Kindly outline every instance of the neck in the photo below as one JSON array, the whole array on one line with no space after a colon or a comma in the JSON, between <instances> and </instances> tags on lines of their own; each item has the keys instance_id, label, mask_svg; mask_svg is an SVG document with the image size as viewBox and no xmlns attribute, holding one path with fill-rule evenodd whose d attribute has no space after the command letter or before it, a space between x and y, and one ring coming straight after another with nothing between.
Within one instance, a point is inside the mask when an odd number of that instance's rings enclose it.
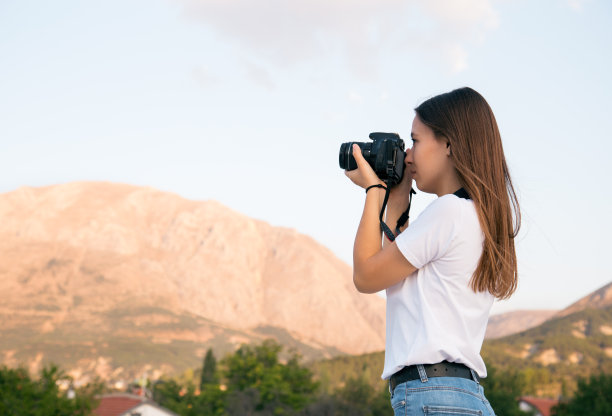
<instances>
[{"instance_id":1,"label":"neck","mask_svg":"<svg viewBox=\"0 0 612 416\"><path fill-rule=\"evenodd\" d=\"M439 197L447 194L451 194L455 192L461 188L462 186L458 179L455 174L451 179L452 180L447 181L441 186L440 190L436 193Z\"/></svg>"}]
</instances>

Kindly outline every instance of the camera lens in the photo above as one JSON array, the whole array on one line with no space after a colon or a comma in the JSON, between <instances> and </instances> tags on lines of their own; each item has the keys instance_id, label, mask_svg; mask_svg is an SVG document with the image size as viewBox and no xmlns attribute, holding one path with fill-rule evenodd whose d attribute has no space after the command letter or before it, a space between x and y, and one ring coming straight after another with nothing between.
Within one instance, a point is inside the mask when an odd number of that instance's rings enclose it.
<instances>
[{"instance_id":1,"label":"camera lens","mask_svg":"<svg viewBox=\"0 0 612 416\"><path fill-rule=\"evenodd\" d=\"M339 155L339 164L341 169L348 170L354 170L356 167L356 163L352 154L352 146L353 142L348 142L346 143L342 143L340 148ZM355 166L351 167L351 159L354 165Z\"/></svg>"}]
</instances>

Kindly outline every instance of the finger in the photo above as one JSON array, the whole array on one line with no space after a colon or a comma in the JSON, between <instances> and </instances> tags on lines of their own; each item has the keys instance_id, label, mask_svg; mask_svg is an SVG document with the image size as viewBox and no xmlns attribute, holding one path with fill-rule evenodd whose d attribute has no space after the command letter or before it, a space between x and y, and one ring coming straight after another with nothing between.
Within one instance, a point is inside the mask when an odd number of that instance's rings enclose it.
<instances>
[{"instance_id":1,"label":"finger","mask_svg":"<svg viewBox=\"0 0 612 416\"><path fill-rule=\"evenodd\" d=\"M359 186L363 187L362 183L361 176L358 172L358 170L354 170L350 171L345 171L345 175L354 183Z\"/></svg>"},{"instance_id":2,"label":"finger","mask_svg":"<svg viewBox=\"0 0 612 416\"><path fill-rule=\"evenodd\" d=\"M367 165L367 160L366 162L362 154L361 149L357 144L353 144L353 155L357 164L358 168L361 169L366 165Z\"/></svg>"}]
</instances>

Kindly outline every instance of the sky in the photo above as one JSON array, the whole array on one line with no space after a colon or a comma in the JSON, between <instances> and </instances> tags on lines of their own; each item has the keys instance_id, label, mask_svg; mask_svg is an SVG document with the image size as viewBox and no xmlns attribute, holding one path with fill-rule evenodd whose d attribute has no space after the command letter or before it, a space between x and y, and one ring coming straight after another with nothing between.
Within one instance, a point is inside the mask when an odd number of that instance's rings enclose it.
<instances>
[{"instance_id":1,"label":"sky","mask_svg":"<svg viewBox=\"0 0 612 416\"><path fill-rule=\"evenodd\" d=\"M612 266L608 261L612 231L610 179L612 115L612 3L602 0L426 0L126 0L105 2L0 0L0 192L78 181L106 181L153 187L194 200L217 200L233 210L276 226L290 227L315 239L351 265L352 247L365 200L364 191L351 183L337 164L341 142L366 141L372 131L397 132L408 144L415 107L427 98L467 85L481 93L493 109L501 132L506 159L521 208L522 226L516 241L519 287L512 299L495 303L493 313L524 309L560 309L612 281ZM437 196L418 191L410 214L413 219Z\"/></svg>"}]
</instances>

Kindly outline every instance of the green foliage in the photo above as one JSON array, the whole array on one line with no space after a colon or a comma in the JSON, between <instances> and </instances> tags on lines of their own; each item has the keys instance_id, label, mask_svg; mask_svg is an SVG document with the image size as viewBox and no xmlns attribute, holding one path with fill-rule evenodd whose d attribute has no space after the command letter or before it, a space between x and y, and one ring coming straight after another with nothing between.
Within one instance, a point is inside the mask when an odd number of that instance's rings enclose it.
<instances>
[{"instance_id":1,"label":"green foliage","mask_svg":"<svg viewBox=\"0 0 612 416\"><path fill-rule=\"evenodd\" d=\"M381 374L384 361L384 352L377 352L355 356L342 356L310 363L309 367L313 372L315 378L320 382L322 391L330 395L340 388L348 383L350 379L364 379L373 390L387 389L387 383L381 379Z\"/></svg>"},{"instance_id":2,"label":"green foliage","mask_svg":"<svg viewBox=\"0 0 612 416\"><path fill-rule=\"evenodd\" d=\"M387 388L377 390L373 389L365 378L349 378L344 386L339 388L331 395L327 393L323 392L318 398L298 415L302 416L387 416L392 412L389 400L389 394Z\"/></svg>"},{"instance_id":3,"label":"green foliage","mask_svg":"<svg viewBox=\"0 0 612 416\"><path fill-rule=\"evenodd\" d=\"M298 410L302 408L310 401L317 387L316 383L312 381L312 373L298 364L299 356L295 353L286 364L280 364L278 357L282 347L273 340L266 340L261 345L253 347L246 345L241 346L233 355L228 356L222 361L226 369L227 388L234 401L255 401L255 410L262 411L270 408L275 415L289 414L289 409Z\"/></svg>"},{"instance_id":4,"label":"green foliage","mask_svg":"<svg viewBox=\"0 0 612 416\"><path fill-rule=\"evenodd\" d=\"M373 390L370 384L363 378L359 378L355 379L351 378L347 382L344 388L338 390L336 395L349 411L345 414L362 414L366 416L388 415L390 409L389 394L387 386L377 391Z\"/></svg>"},{"instance_id":5,"label":"green foliage","mask_svg":"<svg viewBox=\"0 0 612 416\"><path fill-rule=\"evenodd\" d=\"M182 409L184 400L181 394L182 386L176 381L172 379L167 380L159 380L154 383L152 387L153 400L163 406L180 414L178 409Z\"/></svg>"},{"instance_id":6,"label":"green foliage","mask_svg":"<svg viewBox=\"0 0 612 416\"><path fill-rule=\"evenodd\" d=\"M524 375L517 371L510 371L502 372L492 366L488 366L487 373L487 377L480 381L485 391L485 396L489 401L497 416L526 416L526 413L519 410L518 403L518 398L524 394L526 383Z\"/></svg>"},{"instance_id":7,"label":"green foliage","mask_svg":"<svg viewBox=\"0 0 612 416\"><path fill-rule=\"evenodd\" d=\"M526 395L538 396L538 393L541 386L548 385L552 383L553 377L550 372L547 368L541 368L529 367L522 370L521 369L521 373L523 378L524 385L524 389L523 394Z\"/></svg>"},{"instance_id":8,"label":"green foliage","mask_svg":"<svg viewBox=\"0 0 612 416\"><path fill-rule=\"evenodd\" d=\"M200 382L200 392L196 391L192 379L183 384L173 380L158 382L154 387L154 400L181 415L295 415L313 401L318 384L313 381L311 372L299 364L299 356L294 352L285 364L281 363L279 357L282 347L273 340L267 340L258 346L242 345L237 351L222 359L218 368L212 351L208 351L204 360Z\"/></svg>"},{"instance_id":9,"label":"green foliage","mask_svg":"<svg viewBox=\"0 0 612 416\"><path fill-rule=\"evenodd\" d=\"M25 416L45 416L49 415L64 416L82 416L89 415L98 402L93 397L104 389L100 382L90 384L83 388L75 390L75 396L72 400L60 392L57 382L61 380L70 380L70 378L54 364L50 364L42 369L38 380L32 380L25 368L12 369L5 366L0 367L0 414L4 415Z\"/></svg>"},{"instance_id":10,"label":"green foliage","mask_svg":"<svg viewBox=\"0 0 612 416\"><path fill-rule=\"evenodd\" d=\"M217 364L212 349L209 348L205 356L203 364L201 377L200 384L200 389L209 384L218 384Z\"/></svg>"},{"instance_id":11,"label":"green foliage","mask_svg":"<svg viewBox=\"0 0 612 416\"><path fill-rule=\"evenodd\" d=\"M153 400L165 407L181 415L188 416L198 416L202 415L219 416L226 415L225 410L226 393L219 388L219 385L209 384L205 384L199 394L196 394L195 386L190 382L186 387L181 385L174 380L163 380L155 383L153 387Z\"/></svg>"},{"instance_id":12,"label":"green foliage","mask_svg":"<svg viewBox=\"0 0 612 416\"><path fill-rule=\"evenodd\" d=\"M612 375L602 373L598 375L592 375L589 379L581 378L578 380L576 392L572 399L567 402L561 403L553 408L552 414L555 416L572 416L576 415L607 416L612 415Z\"/></svg>"},{"instance_id":13,"label":"green foliage","mask_svg":"<svg viewBox=\"0 0 612 416\"><path fill-rule=\"evenodd\" d=\"M218 416L247 415L323 416L328 415L374 416L391 414L387 384L379 378L384 357L382 353L368 354L361 356L341 357L309 364L308 368L300 366L298 354L293 353L284 364L279 358L283 349L276 341L268 340L257 346L244 345L217 363L211 350L203 361L201 377L188 377L179 382L168 380L155 386L154 400L181 415L214 415ZM537 395L541 385L550 383L556 378L552 368L538 366L518 367L499 366L488 363L488 377L482 380L486 396L498 416L527 416L518 409L518 398L525 395ZM600 381L599 397L612 397L612 393L602 387L609 385ZM195 387L195 379L200 381L200 392ZM191 371L192 375L201 373ZM593 404L598 401L589 399ZM558 413L564 415L571 413Z\"/></svg>"}]
</instances>

